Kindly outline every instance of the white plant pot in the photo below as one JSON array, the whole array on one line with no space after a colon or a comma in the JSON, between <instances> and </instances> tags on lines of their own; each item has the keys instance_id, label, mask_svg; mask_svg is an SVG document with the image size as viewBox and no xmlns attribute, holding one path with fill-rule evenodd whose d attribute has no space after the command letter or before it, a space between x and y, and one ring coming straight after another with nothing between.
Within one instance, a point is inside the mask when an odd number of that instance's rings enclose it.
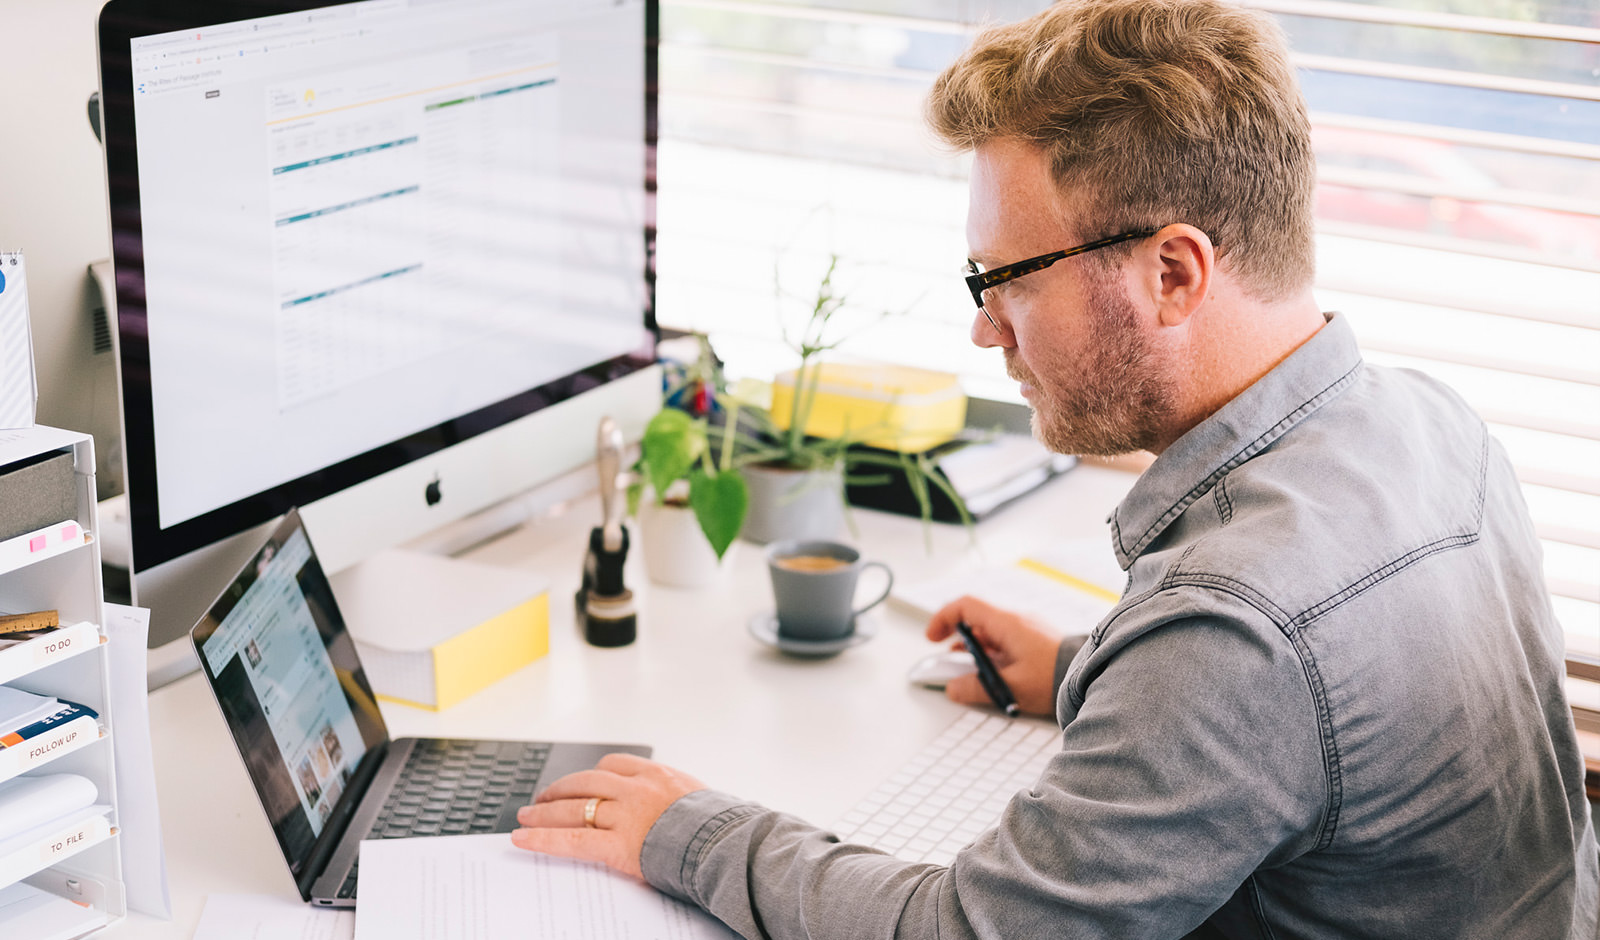
<instances>
[{"instance_id":1,"label":"white plant pot","mask_svg":"<svg viewBox=\"0 0 1600 940\"><path fill-rule=\"evenodd\" d=\"M837 539L844 530L843 478L841 469L803 470L755 465L740 468L749 488L749 508L741 533L744 539L759 544L792 539Z\"/></svg>"},{"instance_id":2,"label":"white plant pot","mask_svg":"<svg viewBox=\"0 0 1600 940\"><path fill-rule=\"evenodd\" d=\"M719 561L691 509L686 506L662 505L648 497L641 501L638 511L638 534L646 570L652 582L668 586L691 588L704 587L714 582L722 569ZM731 545L725 559L734 549Z\"/></svg>"}]
</instances>

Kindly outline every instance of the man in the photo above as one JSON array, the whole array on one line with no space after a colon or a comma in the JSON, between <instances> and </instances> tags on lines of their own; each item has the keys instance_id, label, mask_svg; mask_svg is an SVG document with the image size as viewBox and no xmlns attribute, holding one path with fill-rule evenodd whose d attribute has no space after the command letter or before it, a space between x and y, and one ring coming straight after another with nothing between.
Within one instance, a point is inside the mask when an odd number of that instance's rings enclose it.
<instances>
[{"instance_id":1,"label":"man","mask_svg":"<svg viewBox=\"0 0 1600 940\"><path fill-rule=\"evenodd\" d=\"M974 151L969 219L976 344L1001 348L1033 411L1035 435L1059 452L1110 454L1146 449L1159 455L1110 519L1114 548L1130 579L1122 601L1085 641L1061 642L1026 621L966 598L937 613L927 633L940 641L965 619L992 653L1024 708L1057 715L1064 745L1035 785L947 868L893 860L639 758L616 756L554 784L523 812L515 843L533 850L599 860L699 904L748 937L1160 937L1589 938L1595 934L1597 855L1561 673L1561 635L1544 592L1539 548L1509 464L1482 424L1452 392L1417 374L1363 365L1346 320L1322 314L1311 295L1313 166L1306 115L1281 38L1269 21L1211 0L1068 0L1025 22L989 31L937 81L927 110L945 140ZM985 701L972 680L950 686L958 700Z\"/></svg>"}]
</instances>

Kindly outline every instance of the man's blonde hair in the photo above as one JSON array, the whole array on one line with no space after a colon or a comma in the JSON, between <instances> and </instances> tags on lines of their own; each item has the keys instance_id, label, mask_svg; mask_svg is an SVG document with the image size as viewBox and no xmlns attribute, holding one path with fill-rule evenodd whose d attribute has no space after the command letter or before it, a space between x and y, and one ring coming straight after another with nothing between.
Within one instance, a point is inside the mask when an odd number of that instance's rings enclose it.
<instances>
[{"instance_id":1,"label":"man's blonde hair","mask_svg":"<svg viewBox=\"0 0 1600 940\"><path fill-rule=\"evenodd\" d=\"M1211 237L1247 290L1266 300L1280 299L1310 284L1314 269L1313 216L1315 165L1305 108L1281 32L1270 18L1214 0L1065 0L1020 23L990 28L936 80L925 107L930 125L949 145L968 150L998 139L1018 139L1041 147L1049 156L1056 184L1079 201L1072 206L1085 239L1182 221L1197 226Z\"/></svg>"}]
</instances>

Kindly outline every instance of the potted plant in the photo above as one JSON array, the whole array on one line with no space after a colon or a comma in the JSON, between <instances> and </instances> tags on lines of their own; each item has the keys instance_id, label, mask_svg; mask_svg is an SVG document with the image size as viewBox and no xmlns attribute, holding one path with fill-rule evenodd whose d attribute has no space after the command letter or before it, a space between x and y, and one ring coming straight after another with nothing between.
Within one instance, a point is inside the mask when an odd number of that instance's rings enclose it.
<instances>
[{"instance_id":1,"label":"potted plant","mask_svg":"<svg viewBox=\"0 0 1600 940\"><path fill-rule=\"evenodd\" d=\"M946 493L962 520L970 524L963 501L925 455L859 449L852 446L872 438L875 428L846 429L830 436L807 435L822 373L821 355L840 344L830 336L834 317L846 307L846 299L834 286L838 257L831 257L814 295L809 298L798 337L785 330L784 339L798 357L792 389L777 416L760 396L728 389L706 336L696 335L697 351L670 381L665 406L647 426L629 495L630 514L639 519L646 563L654 580L677 585L706 584L715 574L718 563L738 535L759 544L789 538L835 538L846 524L844 486L889 483L891 467L905 477L926 521L932 512L930 487ZM655 495L644 499L646 487Z\"/></svg>"},{"instance_id":2,"label":"potted plant","mask_svg":"<svg viewBox=\"0 0 1600 940\"><path fill-rule=\"evenodd\" d=\"M775 416L769 407L728 395L735 405L722 425L708 430L724 447L731 438L739 443L722 466L739 468L749 486L749 508L741 535L757 544L791 538L824 538L836 536L844 525L845 483L860 485L889 482L890 476L882 471L893 466L905 476L926 520L932 510L927 488L936 486L948 495L964 522L971 523L961 499L923 454L865 451L854 447L883 429L847 428L833 437L807 435L822 373L821 355L841 344L829 335L835 316L847 307L847 299L834 284L839 258L831 255L796 337L786 327L782 335L799 360L782 412Z\"/></svg>"},{"instance_id":3,"label":"potted plant","mask_svg":"<svg viewBox=\"0 0 1600 940\"><path fill-rule=\"evenodd\" d=\"M643 435L635 480L628 489L629 513L639 520L641 548L652 579L669 585L696 586L709 582L743 525L749 498L745 481L732 466L733 438L722 439L720 460L714 460L706 420L669 405L652 418ZM650 499L644 498L648 486Z\"/></svg>"}]
</instances>

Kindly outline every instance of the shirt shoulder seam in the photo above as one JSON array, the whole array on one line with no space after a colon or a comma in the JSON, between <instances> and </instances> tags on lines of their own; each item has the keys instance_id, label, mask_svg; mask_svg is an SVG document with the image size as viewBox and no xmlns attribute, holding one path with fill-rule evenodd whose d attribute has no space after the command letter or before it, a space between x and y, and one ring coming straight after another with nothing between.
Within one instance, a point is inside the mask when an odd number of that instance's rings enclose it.
<instances>
[{"instance_id":1,"label":"shirt shoulder seam","mask_svg":"<svg viewBox=\"0 0 1600 940\"><path fill-rule=\"evenodd\" d=\"M1439 552L1476 543L1481 538L1487 497L1487 472L1489 460L1489 438L1486 426L1481 433L1479 460L1472 522L1468 528L1439 538L1419 546L1380 566L1326 598L1310 606L1293 618L1295 625L1304 628L1342 605L1401 572L1425 558Z\"/></svg>"},{"instance_id":2,"label":"shirt shoulder seam","mask_svg":"<svg viewBox=\"0 0 1600 940\"><path fill-rule=\"evenodd\" d=\"M1322 747L1327 795L1323 813L1323 821L1311 851L1324 849L1331 845L1337 830L1343 795L1342 764L1327 692L1314 656L1294 619L1269 598L1247 584L1223 575L1193 571L1181 572L1177 564L1168 573L1147 596L1172 588L1193 587L1229 594L1248 604L1272 624L1289 643L1299 661L1312 700L1318 726L1318 735Z\"/></svg>"}]
</instances>

